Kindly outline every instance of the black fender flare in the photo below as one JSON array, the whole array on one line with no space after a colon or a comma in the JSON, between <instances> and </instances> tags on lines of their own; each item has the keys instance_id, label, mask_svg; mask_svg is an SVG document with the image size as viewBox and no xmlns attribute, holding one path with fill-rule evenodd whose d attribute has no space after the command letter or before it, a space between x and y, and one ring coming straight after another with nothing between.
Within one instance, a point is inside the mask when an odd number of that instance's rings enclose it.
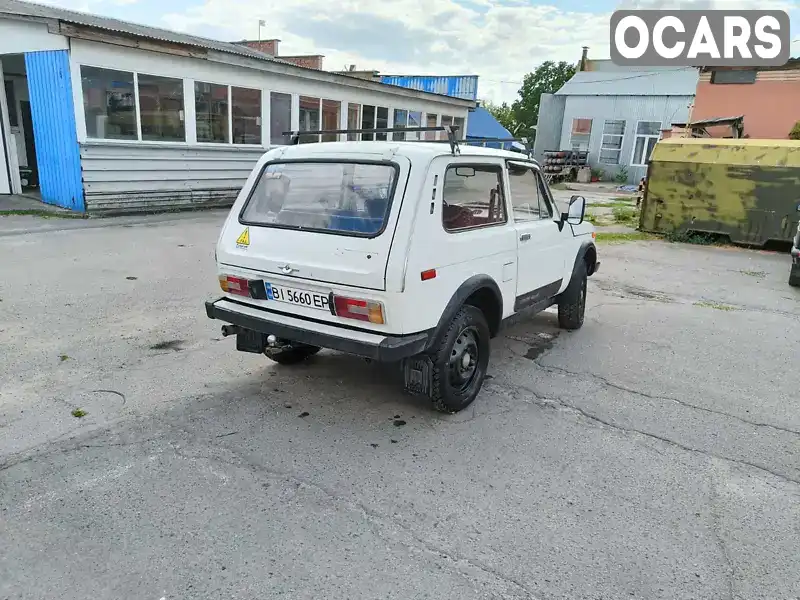
<instances>
[{"instance_id":1,"label":"black fender flare","mask_svg":"<svg viewBox=\"0 0 800 600\"><path fill-rule=\"evenodd\" d=\"M591 251L594 255L594 259L587 272L587 275L591 276L596 272L599 265L597 258L597 251L595 243L587 240L582 243L576 255L575 262L574 261L571 277L575 274L579 263L585 261L586 255Z\"/></svg>"},{"instance_id":2,"label":"black fender flare","mask_svg":"<svg viewBox=\"0 0 800 600\"><path fill-rule=\"evenodd\" d=\"M475 292L484 288L489 289L494 296L499 306L499 317L498 322L494 328L490 322L490 328L495 334L499 327L499 323L502 319L503 309L503 303L502 294L499 287L493 278L484 274L471 276L460 285L447 304L436 326L430 333L426 349L430 349L437 346L454 316L470 296Z\"/></svg>"}]
</instances>

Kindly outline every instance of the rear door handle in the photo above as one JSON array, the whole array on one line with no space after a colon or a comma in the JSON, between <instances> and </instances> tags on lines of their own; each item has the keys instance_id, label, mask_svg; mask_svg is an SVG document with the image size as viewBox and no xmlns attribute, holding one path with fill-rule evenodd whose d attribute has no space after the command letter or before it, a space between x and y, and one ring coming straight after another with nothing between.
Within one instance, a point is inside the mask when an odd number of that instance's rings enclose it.
<instances>
[{"instance_id":1,"label":"rear door handle","mask_svg":"<svg viewBox=\"0 0 800 600\"><path fill-rule=\"evenodd\" d=\"M520 241L528 241L531 237L532 236L528 233L527 233L520 235Z\"/></svg>"}]
</instances>

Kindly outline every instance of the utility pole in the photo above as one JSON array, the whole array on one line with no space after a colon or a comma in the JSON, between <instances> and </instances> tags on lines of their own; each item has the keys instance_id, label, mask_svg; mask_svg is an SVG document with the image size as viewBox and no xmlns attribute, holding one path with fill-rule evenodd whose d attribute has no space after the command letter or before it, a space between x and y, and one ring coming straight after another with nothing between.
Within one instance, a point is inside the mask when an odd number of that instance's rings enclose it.
<instances>
[{"instance_id":1,"label":"utility pole","mask_svg":"<svg viewBox=\"0 0 800 600\"><path fill-rule=\"evenodd\" d=\"M258 40L260 43L261 39L261 28L266 26L265 21L266 20L259 19L258 24Z\"/></svg>"}]
</instances>

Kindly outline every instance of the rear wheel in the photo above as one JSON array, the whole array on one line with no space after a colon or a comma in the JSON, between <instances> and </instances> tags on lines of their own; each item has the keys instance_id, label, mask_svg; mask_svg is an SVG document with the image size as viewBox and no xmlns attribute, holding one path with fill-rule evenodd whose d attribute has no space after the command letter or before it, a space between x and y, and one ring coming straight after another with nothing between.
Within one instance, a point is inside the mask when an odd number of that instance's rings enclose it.
<instances>
[{"instance_id":1,"label":"rear wheel","mask_svg":"<svg viewBox=\"0 0 800 600\"><path fill-rule=\"evenodd\" d=\"M299 363L305 360L319 352L320 348L315 346L304 345L300 346L294 346L287 348L275 349L267 348L264 353L267 357L281 365L291 365Z\"/></svg>"},{"instance_id":2,"label":"rear wheel","mask_svg":"<svg viewBox=\"0 0 800 600\"><path fill-rule=\"evenodd\" d=\"M481 310L473 306L465 305L454 316L442 339L438 349L433 356L432 398L435 408L441 412L454 413L461 411L472 403L479 393L487 371L490 348L490 331L485 317Z\"/></svg>"},{"instance_id":3,"label":"rear wheel","mask_svg":"<svg viewBox=\"0 0 800 600\"><path fill-rule=\"evenodd\" d=\"M560 296L558 304L558 314L559 326L564 329L571 330L579 329L583 325L584 319L587 290L587 267L585 262L581 260L578 265L568 286L564 292Z\"/></svg>"}]
</instances>

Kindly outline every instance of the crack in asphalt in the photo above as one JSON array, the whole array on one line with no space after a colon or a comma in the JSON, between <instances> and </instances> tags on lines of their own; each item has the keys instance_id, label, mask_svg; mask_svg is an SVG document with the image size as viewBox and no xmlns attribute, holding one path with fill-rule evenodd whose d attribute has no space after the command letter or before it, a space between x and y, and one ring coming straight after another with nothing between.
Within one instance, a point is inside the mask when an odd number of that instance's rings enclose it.
<instances>
[{"instance_id":1,"label":"crack in asphalt","mask_svg":"<svg viewBox=\"0 0 800 600\"><path fill-rule=\"evenodd\" d=\"M728 596L729 600L737 600L739 597L735 590L734 584L735 568L724 540L722 536L722 529L721 520L718 511L718 493L712 470L709 473L709 503L712 520L711 526L714 538L723 558L726 574L726 582L728 590Z\"/></svg>"},{"instance_id":2,"label":"crack in asphalt","mask_svg":"<svg viewBox=\"0 0 800 600\"><path fill-rule=\"evenodd\" d=\"M321 484L290 471L272 468L258 462L222 443L217 442L213 445L230 453L238 462L217 456L192 456L171 444L173 451L184 458L208 460L262 474L271 478L285 481L317 491L333 502L339 503L354 512L359 513L381 539L388 542L394 541L410 550L434 555L448 563L453 572L475 583L480 583L479 579L464 570L465 567L477 571L491 579L501 583L516 590L515 597L522 593L525 599L536 599L533 591L523 582L484 563L455 551L442 548L421 537L400 520L395 517L380 512L353 498L340 495ZM393 538L383 530L389 523L407 535L412 541ZM176 424L171 426L193 437L197 437L196 432L184 429Z\"/></svg>"},{"instance_id":3,"label":"crack in asphalt","mask_svg":"<svg viewBox=\"0 0 800 600\"><path fill-rule=\"evenodd\" d=\"M589 372L578 372L555 366L542 364L537 361L533 361L537 366L548 372L556 372L579 377L584 376L593 378L608 387L654 400L672 402L688 408L733 419L748 425L760 428L767 428L782 432L800 436L800 431L761 421L752 421L731 413L697 405L672 397L654 395L613 382L604 376Z\"/></svg>"}]
</instances>

